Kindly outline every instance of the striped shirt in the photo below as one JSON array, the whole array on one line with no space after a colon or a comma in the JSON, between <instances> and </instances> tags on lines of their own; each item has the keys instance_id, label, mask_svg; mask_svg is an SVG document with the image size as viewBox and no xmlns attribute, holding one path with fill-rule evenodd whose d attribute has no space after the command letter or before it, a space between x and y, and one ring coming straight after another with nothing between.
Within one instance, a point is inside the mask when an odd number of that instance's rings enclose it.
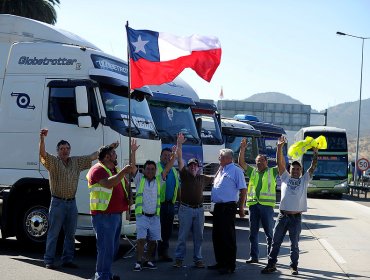
<instances>
[{"instance_id":1,"label":"striped shirt","mask_svg":"<svg viewBox=\"0 0 370 280\"><path fill-rule=\"evenodd\" d=\"M41 162L49 172L49 180L51 195L66 199L74 198L77 190L79 176L80 172L91 167L91 156L77 156L68 158L67 164L64 164L61 159L53 155L46 153L46 158L41 157Z\"/></svg>"}]
</instances>

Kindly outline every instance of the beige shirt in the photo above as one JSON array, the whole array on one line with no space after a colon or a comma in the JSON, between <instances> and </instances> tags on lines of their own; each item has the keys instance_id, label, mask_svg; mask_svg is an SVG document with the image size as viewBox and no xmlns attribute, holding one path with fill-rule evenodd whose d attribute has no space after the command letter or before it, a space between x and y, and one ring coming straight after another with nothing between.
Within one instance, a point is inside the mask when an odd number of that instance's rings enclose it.
<instances>
[{"instance_id":1,"label":"beige shirt","mask_svg":"<svg viewBox=\"0 0 370 280\"><path fill-rule=\"evenodd\" d=\"M77 190L79 176L80 172L91 167L91 156L80 156L70 157L65 165L61 159L53 155L46 153L46 158L41 157L41 162L49 172L49 180L51 195L66 199L74 198Z\"/></svg>"}]
</instances>

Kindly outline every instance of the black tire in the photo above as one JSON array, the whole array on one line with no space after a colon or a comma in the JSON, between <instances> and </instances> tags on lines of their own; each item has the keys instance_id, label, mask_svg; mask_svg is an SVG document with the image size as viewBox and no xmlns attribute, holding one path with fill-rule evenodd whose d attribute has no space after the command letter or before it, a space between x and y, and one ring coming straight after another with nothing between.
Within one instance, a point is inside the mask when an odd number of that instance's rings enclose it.
<instances>
[{"instance_id":1,"label":"black tire","mask_svg":"<svg viewBox=\"0 0 370 280\"><path fill-rule=\"evenodd\" d=\"M47 234L49 226L49 222L48 211L49 203L47 199L36 199L33 197L31 197L27 200L29 201L21 210L18 215L17 227L17 231L16 236L18 240L26 244L33 245L44 245L46 241Z\"/></svg>"}]
</instances>

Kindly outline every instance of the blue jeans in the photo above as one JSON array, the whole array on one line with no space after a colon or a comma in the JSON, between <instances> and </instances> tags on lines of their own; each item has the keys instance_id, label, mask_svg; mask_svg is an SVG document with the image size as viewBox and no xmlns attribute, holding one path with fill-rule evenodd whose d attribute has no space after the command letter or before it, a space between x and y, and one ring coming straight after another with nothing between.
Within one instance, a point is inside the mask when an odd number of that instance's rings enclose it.
<instances>
[{"instance_id":1,"label":"blue jeans","mask_svg":"<svg viewBox=\"0 0 370 280\"><path fill-rule=\"evenodd\" d=\"M44 258L44 264L53 264L54 262L58 238L60 232L63 227L64 233L64 241L62 257L62 262L65 263L71 262L73 261L75 245L75 235L77 224L77 220L78 212L75 200L67 201L52 197L50 206L49 211L49 228L47 236L46 247Z\"/></svg>"},{"instance_id":2,"label":"blue jeans","mask_svg":"<svg viewBox=\"0 0 370 280\"><path fill-rule=\"evenodd\" d=\"M169 243L169 239L171 238L173 228L174 216L174 205L171 201L169 202L165 202L161 203L160 214L161 232L161 236L162 240L158 242L158 256L168 256Z\"/></svg>"},{"instance_id":3,"label":"blue jeans","mask_svg":"<svg viewBox=\"0 0 370 280\"><path fill-rule=\"evenodd\" d=\"M111 267L115 257L118 252L119 246L121 229L122 221L122 215L119 213L115 214L97 214L92 216L92 222L96 236L97 258L96 267L95 280L107 280L111 279L112 275L111 271Z\"/></svg>"},{"instance_id":4,"label":"blue jeans","mask_svg":"<svg viewBox=\"0 0 370 280\"><path fill-rule=\"evenodd\" d=\"M175 253L175 258L178 260L184 260L186 253L186 243L188 235L191 230L192 233L194 250L193 253L193 258L194 262L202 260L202 256L201 249L203 239L204 219L204 211L203 207L197 208L191 208L180 204L178 215L179 219L179 226L178 241Z\"/></svg>"},{"instance_id":5,"label":"blue jeans","mask_svg":"<svg viewBox=\"0 0 370 280\"><path fill-rule=\"evenodd\" d=\"M301 234L301 214L290 215L279 213L275 225L273 232L273 238L272 245L270 253L268 257L268 264L276 264L280 248L285 236L286 232L289 231L289 236L291 244L290 256L291 260L290 265L294 267L298 267L299 251L299 245L298 247L300 232Z\"/></svg>"},{"instance_id":6,"label":"blue jeans","mask_svg":"<svg viewBox=\"0 0 370 280\"><path fill-rule=\"evenodd\" d=\"M266 236L267 248L267 256L271 250L271 246L273 234L273 220L274 212L273 207L269 206L262 205L258 203L249 207L249 213L250 233L249 237L250 243L250 257L253 259L259 259L259 242L258 238L260 223L261 222L263 228Z\"/></svg>"}]
</instances>

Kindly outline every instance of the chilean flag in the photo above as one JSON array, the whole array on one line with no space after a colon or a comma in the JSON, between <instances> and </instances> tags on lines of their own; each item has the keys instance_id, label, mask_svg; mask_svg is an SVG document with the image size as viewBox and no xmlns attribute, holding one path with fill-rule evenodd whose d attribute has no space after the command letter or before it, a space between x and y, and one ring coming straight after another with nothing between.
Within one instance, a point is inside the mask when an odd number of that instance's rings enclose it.
<instances>
[{"instance_id":1,"label":"chilean flag","mask_svg":"<svg viewBox=\"0 0 370 280\"><path fill-rule=\"evenodd\" d=\"M130 55L130 61L131 89L139 88L145 85L159 85L172 81L186 68L191 68L203 79L210 82L212 77L220 63L221 57L221 45L218 38L198 35L194 35L187 37L180 37L165 33L146 30L135 30L126 26Z\"/></svg>"}]
</instances>

